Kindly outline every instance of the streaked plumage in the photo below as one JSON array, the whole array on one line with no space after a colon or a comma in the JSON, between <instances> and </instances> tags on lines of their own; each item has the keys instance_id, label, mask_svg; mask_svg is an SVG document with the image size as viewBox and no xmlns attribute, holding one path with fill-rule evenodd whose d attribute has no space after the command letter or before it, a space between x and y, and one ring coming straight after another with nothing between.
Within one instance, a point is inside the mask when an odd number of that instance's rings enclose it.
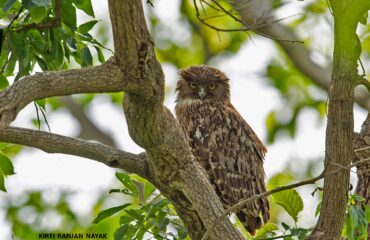
<instances>
[{"instance_id":1,"label":"streaked plumage","mask_svg":"<svg viewBox=\"0 0 370 240\"><path fill-rule=\"evenodd\" d=\"M248 124L235 109L230 102L229 79L218 69L203 65L201 66L193 66L180 72L180 78L177 84L177 94L176 116L189 142L193 155L205 169L219 197L225 208L233 205L243 199L266 191L264 180L265 176L263 166L263 161L266 149ZM263 198L250 203L243 210L235 213L244 224L247 230L253 234L262 225L261 216L265 224L269 219L269 205L267 199Z\"/></svg>"}]
</instances>

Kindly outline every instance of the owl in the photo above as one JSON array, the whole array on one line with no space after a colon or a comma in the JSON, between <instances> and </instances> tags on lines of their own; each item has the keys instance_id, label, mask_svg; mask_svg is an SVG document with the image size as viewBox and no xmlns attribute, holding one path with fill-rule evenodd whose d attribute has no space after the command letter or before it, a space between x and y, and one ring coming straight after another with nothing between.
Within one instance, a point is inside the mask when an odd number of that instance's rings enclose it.
<instances>
[{"instance_id":1,"label":"owl","mask_svg":"<svg viewBox=\"0 0 370 240\"><path fill-rule=\"evenodd\" d=\"M266 149L255 133L230 102L230 92L229 79L224 73L217 69L209 66L202 65L190 67L179 71L180 78L177 83L176 89L177 93L175 112L181 127L188 140L193 155L206 171L210 180L225 209L244 199L262 193L266 191L264 180L265 176L263 165ZM261 198L245 205L243 209L237 212L236 215L250 233L254 235L256 230L262 226L262 219L265 224L269 219L269 204L267 198Z\"/></svg>"}]
</instances>

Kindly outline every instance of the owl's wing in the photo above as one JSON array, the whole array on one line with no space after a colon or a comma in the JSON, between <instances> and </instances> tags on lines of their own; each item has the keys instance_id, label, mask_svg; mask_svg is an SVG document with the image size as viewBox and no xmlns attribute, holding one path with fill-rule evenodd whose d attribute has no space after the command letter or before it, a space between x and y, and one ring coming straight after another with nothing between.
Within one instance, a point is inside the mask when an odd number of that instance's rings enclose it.
<instances>
[{"instance_id":1,"label":"owl's wing","mask_svg":"<svg viewBox=\"0 0 370 240\"><path fill-rule=\"evenodd\" d=\"M215 115L214 120L217 124L211 123L215 128L211 131L207 142L209 151L211 155L208 159L211 180L216 186L216 190L220 195L222 200L226 206L231 206L243 199L251 197L266 191L264 180L265 176L263 165L263 161L266 149L248 124L235 109L231 104L219 108L220 113ZM237 214L241 221L246 221L245 226L252 232L262 224L259 216L261 212L265 224L269 218L269 205L266 198L261 198L246 204L244 209Z\"/></svg>"}]
</instances>

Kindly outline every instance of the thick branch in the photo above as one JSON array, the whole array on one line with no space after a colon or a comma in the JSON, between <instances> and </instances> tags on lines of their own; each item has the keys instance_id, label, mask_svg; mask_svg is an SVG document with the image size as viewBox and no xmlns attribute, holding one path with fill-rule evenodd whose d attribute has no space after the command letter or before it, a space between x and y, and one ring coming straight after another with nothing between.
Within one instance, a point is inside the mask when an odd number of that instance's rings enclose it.
<instances>
[{"instance_id":1,"label":"thick branch","mask_svg":"<svg viewBox=\"0 0 370 240\"><path fill-rule=\"evenodd\" d=\"M137 154L128 153L112 147L98 143L91 142L50 133L42 131L21 128L9 127L8 128L0 129L0 142L19 144L40 149L48 153L60 153L78 156L90 159L95 160L111 167L122 169L132 173L135 173L145 178L150 180L150 176L145 153Z\"/></svg>"},{"instance_id":2,"label":"thick branch","mask_svg":"<svg viewBox=\"0 0 370 240\"><path fill-rule=\"evenodd\" d=\"M132 90L133 86L125 81L125 77L115 63L113 59L112 59L103 65L63 71L38 73L38 74L27 76L16 82L4 91L0 93L0 127L8 126L15 118L17 113L25 106L29 103L34 100L55 96L60 96L81 93L91 93L116 92L124 90L128 91Z\"/></svg>"},{"instance_id":3,"label":"thick branch","mask_svg":"<svg viewBox=\"0 0 370 240\"><path fill-rule=\"evenodd\" d=\"M265 26L256 30L259 32L274 39L280 39L285 40L285 39L298 41L299 39L292 30L278 22L271 22L271 1L265 0L253 0L249 1L237 0L230 1L242 17L242 20L248 24L253 24L257 19L261 22L265 21L266 22ZM299 70L321 88L328 91L331 77L331 69L326 69L314 62L311 58L312 52L302 44L294 44L284 41L276 41L281 47L296 67ZM364 88L355 88L355 101L363 108L370 110L370 95ZM264 21L262 17L264 17Z\"/></svg>"}]
</instances>

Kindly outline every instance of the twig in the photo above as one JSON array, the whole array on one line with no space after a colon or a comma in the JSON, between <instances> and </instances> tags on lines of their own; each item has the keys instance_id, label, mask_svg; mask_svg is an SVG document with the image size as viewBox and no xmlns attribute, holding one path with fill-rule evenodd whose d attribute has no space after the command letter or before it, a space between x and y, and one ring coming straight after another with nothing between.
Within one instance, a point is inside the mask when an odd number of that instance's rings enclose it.
<instances>
[{"instance_id":1,"label":"twig","mask_svg":"<svg viewBox=\"0 0 370 240\"><path fill-rule=\"evenodd\" d=\"M362 71L362 76L366 76L366 71L364 67L363 63L360 57L359 56L358 60L360 64Z\"/></svg>"},{"instance_id":2,"label":"twig","mask_svg":"<svg viewBox=\"0 0 370 240\"><path fill-rule=\"evenodd\" d=\"M39 29L56 28L61 26L62 15L61 12L61 0L55 0L55 16L53 20L48 22L34 23L23 25L18 29L15 31L19 31L27 29Z\"/></svg>"},{"instance_id":3,"label":"twig","mask_svg":"<svg viewBox=\"0 0 370 240\"><path fill-rule=\"evenodd\" d=\"M336 170L329 173L325 173L325 169L322 173L316 177L296 183L284 186L277 187L269 191L244 199L232 206L226 209L223 214L216 218L203 236L201 240L205 240L208 239L210 234L218 223L222 221L222 219L226 217L231 213L237 211L247 204L248 203L261 198L266 197L272 194L286 190L287 190L299 187L305 185L312 184L319 180L320 180L329 175L337 173L343 170L342 168ZM345 167L345 170L351 169L353 167L365 162L369 162L370 158L369 158L362 160Z\"/></svg>"},{"instance_id":4,"label":"twig","mask_svg":"<svg viewBox=\"0 0 370 240\"><path fill-rule=\"evenodd\" d=\"M23 10L23 7L21 7L16 16L12 19L7 28L9 29L12 25L17 18L18 20L18 18Z\"/></svg>"},{"instance_id":5,"label":"twig","mask_svg":"<svg viewBox=\"0 0 370 240\"><path fill-rule=\"evenodd\" d=\"M357 174L357 172L350 169L348 169L348 167L342 165L331 161L328 161L328 163L339 167L345 170L348 170L353 173Z\"/></svg>"},{"instance_id":6,"label":"twig","mask_svg":"<svg viewBox=\"0 0 370 240\"><path fill-rule=\"evenodd\" d=\"M327 0L326 1L326 3L328 7L329 11L330 12L332 16L334 16L333 13L332 7L329 1Z\"/></svg>"},{"instance_id":7,"label":"twig","mask_svg":"<svg viewBox=\"0 0 370 240\"><path fill-rule=\"evenodd\" d=\"M211 0L218 8L218 9L214 6L203 0L199 1L205 3L212 8L219 12L223 12L228 16L235 20L237 22L244 26L245 27L239 28L220 28L208 23L206 20L210 18L202 18L200 15L199 9L196 0L192 0L195 8L196 13L196 17L201 23L210 28L218 32L246 32L251 31L260 36L268 38L277 41L285 42L298 43L303 43L302 41L278 39L271 36L269 36L257 31L254 30L256 29L267 25L271 23L269 23L257 21L256 22L255 24L249 26L246 24L241 20L235 16L229 11L216 1L215 0ZM281 20L276 20L279 21Z\"/></svg>"},{"instance_id":8,"label":"twig","mask_svg":"<svg viewBox=\"0 0 370 240\"><path fill-rule=\"evenodd\" d=\"M266 238L258 238L258 240L271 240L284 238L285 239L286 237L290 237L294 236L291 234L287 234L289 235L283 235L277 236Z\"/></svg>"},{"instance_id":9,"label":"twig","mask_svg":"<svg viewBox=\"0 0 370 240\"><path fill-rule=\"evenodd\" d=\"M36 110L37 121L38 123L38 128L40 131L41 125L41 123L39 113L39 109L35 101L34 102L34 106Z\"/></svg>"},{"instance_id":10,"label":"twig","mask_svg":"<svg viewBox=\"0 0 370 240\"><path fill-rule=\"evenodd\" d=\"M366 147L355 149L354 152L358 152L368 150L370 150L370 146L366 146Z\"/></svg>"},{"instance_id":11,"label":"twig","mask_svg":"<svg viewBox=\"0 0 370 240\"><path fill-rule=\"evenodd\" d=\"M358 85L364 85L367 89L369 92L370 94L370 81L365 78L366 77L360 76L359 75L358 81Z\"/></svg>"},{"instance_id":12,"label":"twig","mask_svg":"<svg viewBox=\"0 0 370 240\"><path fill-rule=\"evenodd\" d=\"M49 132L51 132L51 129L46 116L45 110L42 108L40 108L42 114L45 122L48 128Z\"/></svg>"}]
</instances>

